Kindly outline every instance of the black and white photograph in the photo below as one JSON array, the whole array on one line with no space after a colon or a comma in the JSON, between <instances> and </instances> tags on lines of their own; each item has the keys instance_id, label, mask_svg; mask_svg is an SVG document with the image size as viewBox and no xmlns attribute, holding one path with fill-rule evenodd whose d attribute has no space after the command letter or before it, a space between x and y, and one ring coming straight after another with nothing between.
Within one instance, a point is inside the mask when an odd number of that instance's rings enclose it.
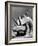
<instances>
[{"instance_id":1,"label":"black and white photograph","mask_svg":"<svg viewBox=\"0 0 38 46\"><path fill-rule=\"evenodd\" d=\"M37 6L36 5L38 4L34 3L29 3L17 2L6 2L5 5L5 44L12 44L17 43L15 44L22 43L29 43L36 42L36 19L37 13L36 15L37 9L36 8Z\"/></svg>"}]
</instances>

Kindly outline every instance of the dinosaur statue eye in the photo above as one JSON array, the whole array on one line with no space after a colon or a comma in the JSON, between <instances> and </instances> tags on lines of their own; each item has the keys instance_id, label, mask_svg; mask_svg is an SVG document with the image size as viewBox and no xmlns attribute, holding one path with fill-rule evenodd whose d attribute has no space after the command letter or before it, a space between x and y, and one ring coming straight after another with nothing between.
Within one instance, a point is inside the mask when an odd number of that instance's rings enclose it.
<instances>
[{"instance_id":1,"label":"dinosaur statue eye","mask_svg":"<svg viewBox=\"0 0 38 46\"><path fill-rule=\"evenodd\" d=\"M21 16L21 20L23 17L25 16Z\"/></svg>"}]
</instances>

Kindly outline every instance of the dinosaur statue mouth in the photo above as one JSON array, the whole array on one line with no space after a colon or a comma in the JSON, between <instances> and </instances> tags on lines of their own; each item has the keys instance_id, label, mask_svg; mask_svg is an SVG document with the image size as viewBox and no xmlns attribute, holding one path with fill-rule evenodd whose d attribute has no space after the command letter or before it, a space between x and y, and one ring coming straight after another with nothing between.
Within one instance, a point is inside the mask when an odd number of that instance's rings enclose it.
<instances>
[{"instance_id":1,"label":"dinosaur statue mouth","mask_svg":"<svg viewBox=\"0 0 38 46\"><path fill-rule=\"evenodd\" d=\"M25 32L26 28L25 30L26 27L24 26L18 26L15 28L14 26L13 31L18 33L15 35L18 36L24 36L26 34Z\"/></svg>"}]
</instances>

